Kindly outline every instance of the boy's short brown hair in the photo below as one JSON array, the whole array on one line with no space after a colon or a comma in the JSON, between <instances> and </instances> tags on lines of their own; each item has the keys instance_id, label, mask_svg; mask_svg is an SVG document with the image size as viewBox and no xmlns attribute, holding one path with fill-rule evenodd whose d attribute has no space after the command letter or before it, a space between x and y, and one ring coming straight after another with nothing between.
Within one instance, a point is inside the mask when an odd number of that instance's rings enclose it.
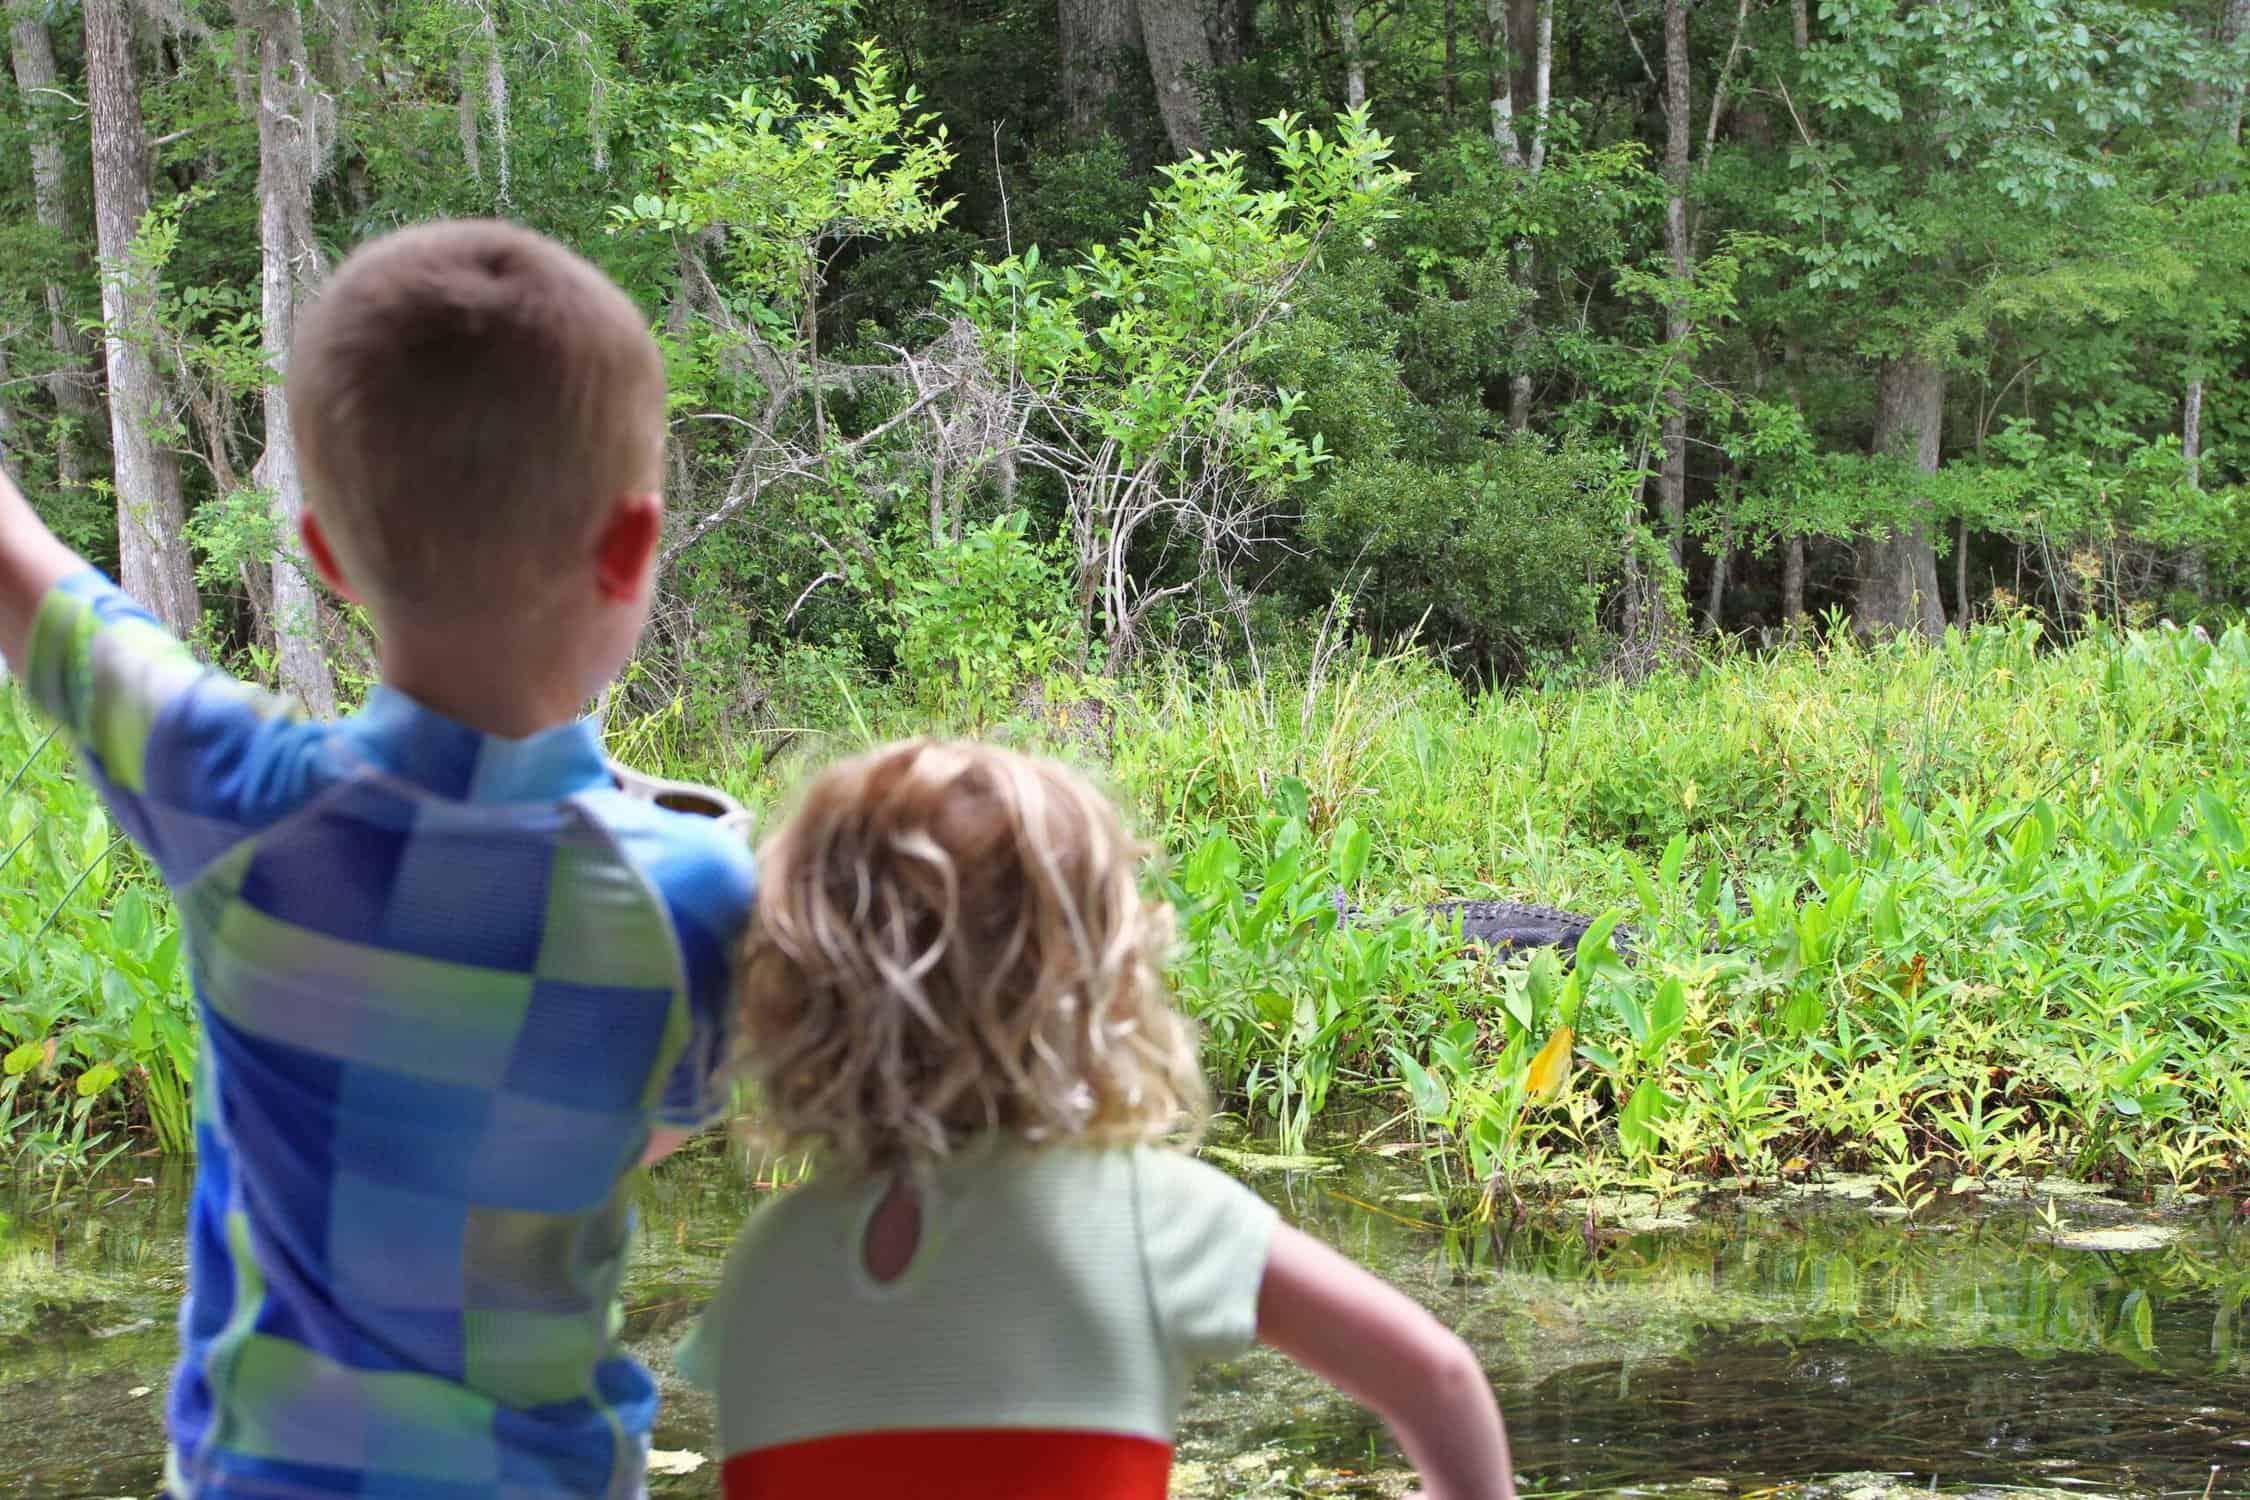
<instances>
[{"instance_id":1,"label":"boy's short brown hair","mask_svg":"<svg viewBox=\"0 0 2250 1500\"><path fill-rule=\"evenodd\" d=\"M373 240L349 256L302 318L288 374L288 402L311 510L342 553L355 583L384 604L471 615L516 604L591 539L588 530L604 501L660 487L665 423L664 364L645 319L625 293L588 262L546 237L494 220L423 224Z\"/></svg>"}]
</instances>

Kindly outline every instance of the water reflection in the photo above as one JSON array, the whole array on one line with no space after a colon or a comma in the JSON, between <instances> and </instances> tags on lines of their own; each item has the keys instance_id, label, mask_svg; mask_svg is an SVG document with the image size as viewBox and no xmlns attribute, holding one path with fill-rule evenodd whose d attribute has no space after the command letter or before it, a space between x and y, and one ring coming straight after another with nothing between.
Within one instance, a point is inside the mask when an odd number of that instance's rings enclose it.
<instances>
[{"instance_id":1,"label":"water reflection","mask_svg":"<svg viewBox=\"0 0 2250 1500\"><path fill-rule=\"evenodd\" d=\"M1859 1469L1914 1475L1919 1485L2034 1484L2132 1496L2250 1493L2250 1371L2237 1336L2250 1281L2250 1244L2215 1212L2173 1218L2174 1244L2128 1255L2057 1249L2035 1199L1944 1226L1903 1229L1854 1204L1795 1194L1705 1210L1691 1227L1630 1234L1532 1221L1469 1232L1443 1226L1437 1197L1412 1163L1368 1156L1322 1172L1246 1170L1288 1217L1353 1253L1433 1308L1483 1351L1507 1409L1520 1467L1546 1488L1588 1492L1693 1480L1738 1491ZM0 1496L151 1494L160 1468L160 1408L179 1281L186 1173L142 1164L56 1206L0 1200ZM710 1291L751 1189L741 1168L716 1152L667 1166L641 1189L642 1247L628 1294L627 1337L657 1366ZM1277 1358L1261 1353L1207 1374L1183 1428L1183 1457L1210 1461L1267 1449L1310 1463L1381 1467L1385 1448L1372 1423ZM669 1383L659 1447L701 1448L709 1434L709 1408ZM2058 1203L2064 1221L2134 1216L2129 1208ZM659 1493L710 1494L709 1472ZM1215 1493L1254 1491L1237 1479Z\"/></svg>"}]
</instances>

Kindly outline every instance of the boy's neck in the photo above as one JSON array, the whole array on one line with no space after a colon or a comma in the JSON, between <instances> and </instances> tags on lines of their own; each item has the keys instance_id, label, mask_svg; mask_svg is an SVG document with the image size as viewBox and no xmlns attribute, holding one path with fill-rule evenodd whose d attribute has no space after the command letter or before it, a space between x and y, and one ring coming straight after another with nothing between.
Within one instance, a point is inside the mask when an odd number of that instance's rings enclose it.
<instances>
[{"instance_id":1,"label":"boy's neck","mask_svg":"<svg viewBox=\"0 0 2250 1500\"><path fill-rule=\"evenodd\" d=\"M552 657L537 670L519 670L515 653L489 650L486 642L459 641L442 650L428 645L403 641L386 644L379 654L382 681L429 709L485 734L521 740L580 718L588 695L576 682L576 674L555 671Z\"/></svg>"}]
</instances>

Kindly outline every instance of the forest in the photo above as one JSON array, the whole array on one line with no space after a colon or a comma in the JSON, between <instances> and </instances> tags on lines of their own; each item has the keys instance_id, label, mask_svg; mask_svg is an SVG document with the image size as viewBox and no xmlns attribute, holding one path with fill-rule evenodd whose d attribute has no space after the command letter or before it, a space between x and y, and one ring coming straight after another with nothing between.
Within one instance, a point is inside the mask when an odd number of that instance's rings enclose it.
<instances>
[{"instance_id":1,"label":"forest","mask_svg":"<svg viewBox=\"0 0 2250 1500\"><path fill-rule=\"evenodd\" d=\"M1162 850L1186 938L1176 978L1229 1106L1297 1151L1336 1098L1402 1105L1484 1207L1572 1161L1647 1182L1849 1164L1911 1209L1956 1180L2056 1164L2171 1186L2250 1168L2250 1073L2228 1051L2250 983L2250 638L2236 621L2250 592L2250 222L2240 188L2250 0L1333 0L638 0L9 0L11 86L0 102L0 449L52 524L215 661L334 714L358 702L373 669L365 618L312 584L293 540L302 487L282 400L294 315L353 244L430 216L505 215L565 239L635 295L667 351L672 409L660 602L640 655L597 712L618 758L771 804L809 766L882 734L937 728L994 733L1096 760ZM7 776L0 1099L13 1157L70 1174L137 1138L185 1146L195 1047L177 931L163 899L25 706L0 696L0 776ZM1577 951L1492 966L1425 919L1336 920L1345 896L1364 907L1495 895L1579 912Z\"/></svg>"},{"instance_id":2,"label":"forest","mask_svg":"<svg viewBox=\"0 0 2250 1500\"><path fill-rule=\"evenodd\" d=\"M2096 621L2192 620L2250 590L2241 486L2246 226L2237 189L2250 5L2063 0L1954 4L1545 0L863 5L824 0L9 1L12 77L0 154L0 445L56 523L180 628L327 711L365 674L364 640L277 543L301 497L279 394L294 311L341 252L384 228L436 215L508 215L567 239L627 285L662 329L674 370L666 611L631 701L689 703L699 730L789 720L835 676L995 704L1052 669L1115 675L1152 648L1254 657L1310 620L1437 652L1466 680L1504 683L1577 667L1642 668L1700 635L1769 646L1838 611L1860 632L1921 631L2032 610L2067 638Z\"/></svg>"}]
</instances>

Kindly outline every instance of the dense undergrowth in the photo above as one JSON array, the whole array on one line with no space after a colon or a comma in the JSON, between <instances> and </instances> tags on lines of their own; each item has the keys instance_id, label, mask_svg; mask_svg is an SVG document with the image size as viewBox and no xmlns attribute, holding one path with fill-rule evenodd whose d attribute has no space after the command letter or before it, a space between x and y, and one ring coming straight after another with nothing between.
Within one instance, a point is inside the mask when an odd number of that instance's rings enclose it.
<instances>
[{"instance_id":1,"label":"dense undergrowth","mask_svg":"<svg viewBox=\"0 0 2250 1500\"><path fill-rule=\"evenodd\" d=\"M2156 1187L2250 1181L2250 927L2250 633L2101 632L2057 650L2022 622L1981 628L1934 647L1831 642L1769 657L1732 656L1635 686L1590 682L1515 693L1471 694L1420 657L1344 660L1259 681L1173 666L1055 708L1030 709L998 731L1098 762L1170 855L1164 877L1183 915L1178 993L1205 1028L1207 1064L1230 1106L1298 1150L1325 1113L1373 1105L1422 1135L1451 1184L1477 1197L1845 1169L1873 1173L1896 1205L1915 1208L1957 1180L2060 1170ZM10 699L0 709L0 761L13 775L0 884L6 1135L16 1157L65 1164L129 1118L179 1144L190 1046L170 916L28 716ZM1339 892L1367 911L1444 896L1499 895L1605 915L1576 954L1492 959L1417 914L1338 924ZM645 723L619 729L626 752L722 780L764 805L817 757L699 756ZM830 751L926 725L868 707L820 742Z\"/></svg>"}]
</instances>

